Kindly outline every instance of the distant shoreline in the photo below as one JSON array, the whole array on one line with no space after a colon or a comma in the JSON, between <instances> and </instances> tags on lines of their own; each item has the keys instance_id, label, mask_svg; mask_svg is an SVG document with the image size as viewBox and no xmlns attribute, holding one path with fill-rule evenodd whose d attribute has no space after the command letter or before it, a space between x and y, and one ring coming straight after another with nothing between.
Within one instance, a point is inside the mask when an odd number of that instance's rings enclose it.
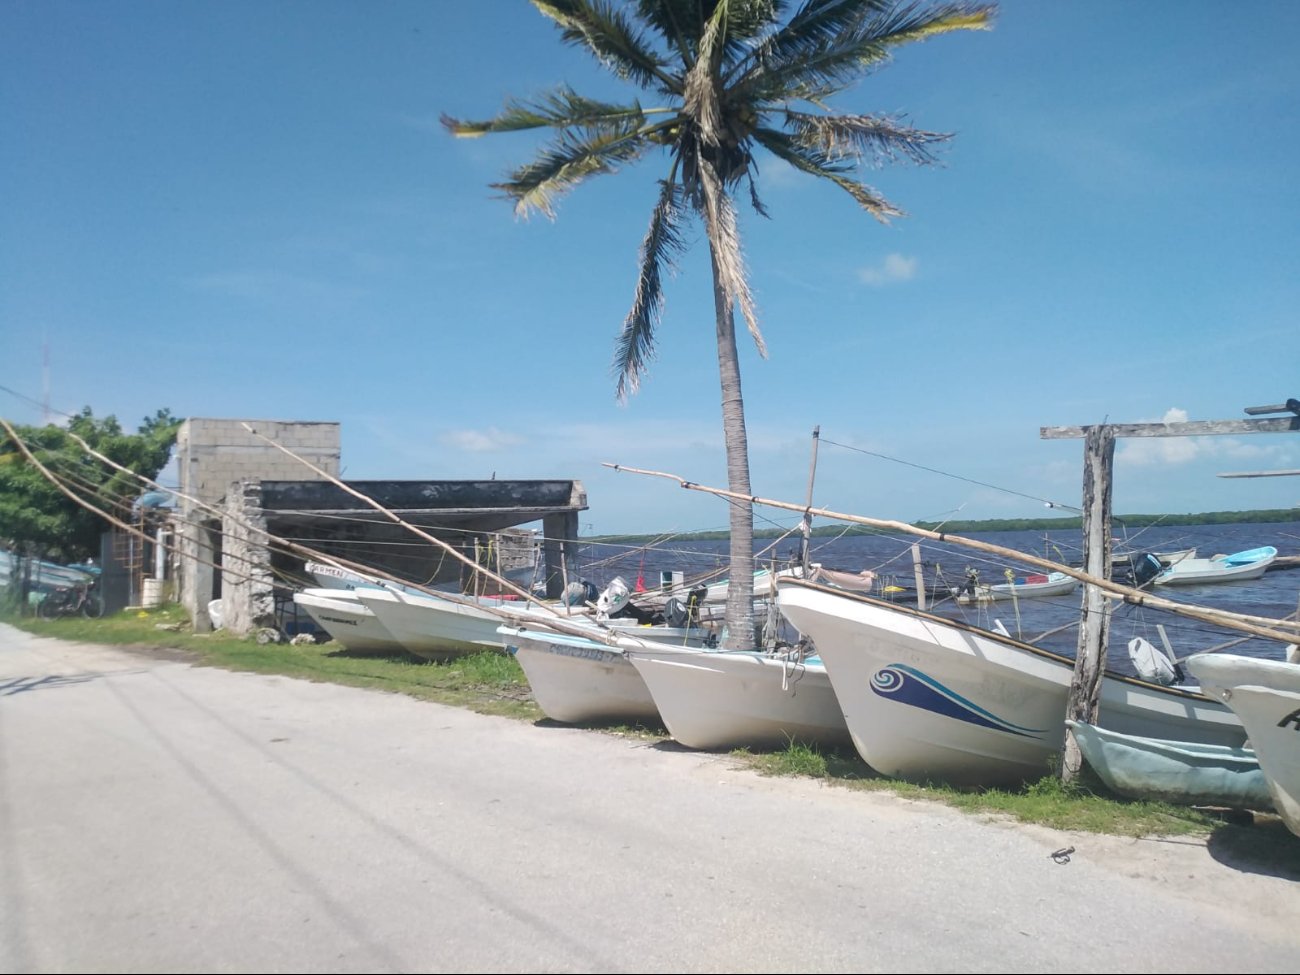
<instances>
[{"instance_id":1,"label":"distant shoreline","mask_svg":"<svg viewBox=\"0 0 1300 975\"><path fill-rule=\"evenodd\" d=\"M1146 514L1112 515L1114 525L1126 528L1146 528L1158 525L1171 527L1205 525L1290 523L1300 522L1300 506L1292 508L1155 515ZM1022 519L953 520L941 522L920 521L911 523L916 528L958 533L1037 530L1082 530L1082 518L1076 516L1067 518ZM838 522L834 524L814 526L811 532L812 537L883 534L889 530ZM663 533L589 535L578 540L585 542L639 542L663 538ZM724 540L730 537L727 530L673 533L674 540ZM755 528L755 539L777 538L789 533L789 529Z\"/></svg>"}]
</instances>

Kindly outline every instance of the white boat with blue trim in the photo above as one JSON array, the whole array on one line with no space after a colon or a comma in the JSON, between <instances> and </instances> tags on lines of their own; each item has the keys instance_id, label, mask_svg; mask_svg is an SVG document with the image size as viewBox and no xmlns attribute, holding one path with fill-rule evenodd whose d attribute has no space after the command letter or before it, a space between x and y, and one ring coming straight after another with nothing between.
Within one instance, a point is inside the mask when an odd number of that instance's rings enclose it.
<instances>
[{"instance_id":1,"label":"white boat with blue trim","mask_svg":"<svg viewBox=\"0 0 1300 975\"><path fill-rule=\"evenodd\" d=\"M1198 585L1258 579L1269 569L1278 556L1278 550L1272 546L1263 546L1231 554L1219 554L1209 558L1185 558L1171 563L1153 578L1154 585Z\"/></svg>"},{"instance_id":2,"label":"white boat with blue trim","mask_svg":"<svg viewBox=\"0 0 1300 975\"><path fill-rule=\"evenodd\" d=\"M814 641L840 703L855 746L863 759L880 774L917 781L942 781L957 785L990 786L1013 785L1045 777L1063 751L1067 700L1075 666L1072 659L1013 638L902 605L794 579L778 581L778 604L787 621ZM1100 721L1120 733L1235 747L1244 746L1246 735L1242 723L1225 704L1186 687L1164 686L1106 670L1100 686Z\"/></svg>"}]
</instances>

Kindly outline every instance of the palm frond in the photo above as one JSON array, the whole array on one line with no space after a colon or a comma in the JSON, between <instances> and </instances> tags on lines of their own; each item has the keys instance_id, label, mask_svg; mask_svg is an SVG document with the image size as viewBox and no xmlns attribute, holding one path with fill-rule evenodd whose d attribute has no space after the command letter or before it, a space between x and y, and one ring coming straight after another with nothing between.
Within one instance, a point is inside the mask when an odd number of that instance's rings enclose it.
<instances>
[{"instance_id":1,"label":"palm frond","mask_svg":"<svg viewBox=\"0 0 1300 975\"><path fill-rule=\"evenodd\" d=\"M765 206L758 195L756 183L751 170L746 170L746 176L751 200L751 204L754 210L761 216L767 218L771 217Z\"/></svg>"},{"instance_id":2,"label":"palm frond","mask_svg":"<svg viewBox=\"0 0 1300 975\"><path fill-rule=\"evenodd\" d=\"M801 171L830 181L844 190L865 210L882 223L888 223L891 217L904 215L902 210L890 203L871 188L846 175L853 167L815 148L797 142L786 133L768 128L760 128L754 132L754 139L775 155Z\"/></svg>"},{"instance_id":3,"label":"palm frond","mask_svg":"<svg viewBox=\"0 0 1300 975\"><path fill-rule=\"evenodd\" d=\"M683 113L695 121L700 141L707 146L718 146L721 136L721 113L718 88L718 70L723 52L721 42L725 20L726 4L719 2L701 34L696 60L687 73L683 97Z\"/></svg>"},{"instance_id":4,"label":"palm frond","mask_svg":"<svg viewBox=\"0 0 1300 975\"><path fill-rule=\"evenodd\" d=\"M755 38L771 30L773 25L778 23L787 5L787 0L676 0L638 0L636 6L639 19L654 29L687 65L695 61L707 23L720 13L725 24L723 44L728 59L738 59L749 51Z\"/></svg>"},{"instance_id":5,"label":"palm frond","mask_svg":"<svg viewBox=\"0 0 1300 975\"><path fill-rule=\"evenodd\" d=\"M454 135L461 137L476 137L486 134L544 128L578 128L593 131L621 130L629 126L641 125L644 120L644 113L639 101L621 105L595 100L580 95L566 84L529 101L509 99L500 114L491 119L476 121L458 119L444 113L441 117L441 124Z\"/></svg>"},{"instance_id":6,"label":"palm frond","mask_svg":"<svg viewBox=\"0 0 1300 975\"><path fill-rule=\"evenodd\" d=\"M673 180L662 180L659 199L652 213L650 224L640 249L640 270L633 305L626 318L617 341L613 369L617 377L616 396L621 403L638 390L641 378L654 354L654 331L661 317L663 302L663 271L675 269L674 258L685 249L680 224L683 214L680 188Z\"/></svg>"},{"instance_id":7,"label":"palm frond","mask_svg":"<svg viewBox=\"0 0 1300 975\"><path fill-rule=\"evenodd\" d=\"M840 31L822 36L805 45L793 46L783 52L773 52L736 86L752 97L765 102L787 102L803 88L811 86L819 89L840 90L855 82L873 68L888 61L897 46L954 31L990 29L996 7L989 3L953 2L927 8L921 5L870 4L871 15L848 24Z\"/></svg>"},{"instance_id":8,"label":"palm frond","mask_svg":"<svg viewBox=\"0 0 1300 975\"><path fill-rule=\"evenodd\" d=\"M530 210L536 210L553 219L555 201L589 176L616 171L619 164L635 159L653 145L642 130L630 130L623 132L603 132L583 138L569 132L562 133L555 142L543 149L533 161L513 171L505 182L490 184L515 202L516 216L527 217Z\"/></svg>"},{"instance_id":9,"label":"palm frond","mask_svg":"<svg viewBox=\"0 0 1300 975\"><path fill-rule=\"evenodd\" d=\"M643 35L623 13L606 0L532 0L533 5L562 28L562 37L566 42L586 49L615 75L644 87L659 85L670 91L680 91L680 80L668 70L670 63L661 57L646 41Z\"/></svg>"},{"instance_id":10,"label":"palm frond","mask_svg":"<svg viewBox=\"0 0 1300 975\"><path fill-rule=\"evenodd\" d=\"M748 59L737 66L743 78L771 62L787 63L822 46L887 5L883 0L807 0L788 22L771 33L755 46Z\"/></svg>"},{"instance_id":11,"label":"palm frond","mask_svg":"<svg viewBox=\"0 0 1300 975\"><path fill-rule=\"evenodd\" d=\"M729 303L739 307L760 355L767 357L766 345L758 325L757 315L740 248L740 237L733 206L722 179L707 159L700 159L699 176L704 204L705 224L718 281Z\"/></svg>"},{"instance_id":12,"label":"palm frond","mask_svg":"<svg viewBox=\"0 0 1300 975\"><path fill-rule=\"evenodd\" d=\"M952 135L911 128L895 117L866 115L841 115L821 116L787 110L784 117L797 143L818 149L828 157L868 157L877 165L904 159L922 165L934 163L937 159L932 147L950 140Z\"/></svg>"}]
</instances>

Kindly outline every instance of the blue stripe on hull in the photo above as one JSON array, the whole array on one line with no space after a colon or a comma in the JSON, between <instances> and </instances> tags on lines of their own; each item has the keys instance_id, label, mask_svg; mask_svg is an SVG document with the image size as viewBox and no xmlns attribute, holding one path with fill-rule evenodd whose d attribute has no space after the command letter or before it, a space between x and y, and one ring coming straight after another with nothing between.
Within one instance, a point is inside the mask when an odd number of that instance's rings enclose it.
<instances>
[{"instance_id":1,"label":"blue stripe on hull","mask_svg":"<svg viewBox=\"0 0 1300 975\"><path fill-rule=\"evenodd\" d=\"M903 664L893 664L878 671L870 680L873 692L887 699L979 726L1006 732L1024 737L1042 738L1046 730L1027 728L1002 719L952 691L919 670Z\"/></svg>"}]
</instances>

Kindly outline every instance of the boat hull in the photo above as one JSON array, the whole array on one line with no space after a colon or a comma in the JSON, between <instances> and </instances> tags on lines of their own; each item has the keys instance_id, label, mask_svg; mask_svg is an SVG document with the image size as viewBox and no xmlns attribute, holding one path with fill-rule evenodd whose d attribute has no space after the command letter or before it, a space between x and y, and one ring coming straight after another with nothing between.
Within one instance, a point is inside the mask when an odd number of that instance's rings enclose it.
<instances>
[{"instance_id":1,"label":"boat hull","mask_svg":"<svg viewBox=\"0 0 1300 975\"><path fill-rule=\"evenodd\" d=\"M768 654L710 650L693 651L644 647L626 651L654 700L665 726L676 742L698 750L781 749L795 742L827 748L848 747L851 741L843 714L825 669L819 662L799 661Z\"/></svg>"},{"instance_id":2,"label":"boat hull","mask_svg":"<svg viewBox=\"0 0 1300 975\"><path fill-rule=\"evenodd\" d=\"M1117 794L1142 801L1160 801L1183 805L1216 806L1268 811L1274 809L1274 802L1256 754L1251 748L1232 748L1126 735L1087 723L1067 720L1084 758L1106 785Z\"/></svg>"},{"instance_id":3,"label":"boat hull","mask_svg":"<svg viewBox=\"0 0 1300 975\"><path fill-rule=\"evenodd\" d=\"M1068 694L1073 675L1073 660L996 634L905 607L790 580L780 584L779 606L791 624L814 640L842 708L854 743L861 757L881 774L917 781L939 780L957 785L1000 786L1035 780L1051 772L1063 749ZM1246 738L1242 724L1223 703L1185 689L1151 684L1107 671L1101 682L1100 713L1107 726L1122 733L1240 747Z\"/></svg>"},{"instance_id":4,"label":"boat hull","mask_svg":"<svg viewBox=\"0 0 1300 975\"><path fill-rule=\"evenodd\" d=\"M371 610L387 630L413 655L436 661L503 648L496 631L503 621L502 617L470 603L397 593L390 591L359 588L354 591L363 604Z\"/></svg>"},{"instance_id":5,"label":"boat hull","mask_svg":"<svg viewBox=\"0 0 1300 975\"><path fill-rule=\"evenodd\" d=\"M538 707L550 720L574 724L662 722L647 686L622 650L582 638L531 629L500 627L500 635L505 645L515 656L528 681Z\"/></svg>"},{"instance_id":6,"label":"boat hull","mask_svg":"<svg viewBox=\"0 0 1300 975\"><path fill-rule=\"evenodd\" d=\"M1199 654L1188 658L1187 665L1207 692L1223 700L1241 718L1266 779L1276 810L1290 831L1300 837L1300 664L1243 657L1226 654Z\"/></svg>"},{"instance_id":7,"label":"boat hull","mask_svg":"<svg viewBox=\"0 0 1300 975\"><path fill-rule=\"evenodd\" d=\"M407 652L402 643L387 630L372 611L355 598L346 598L344 589L327 589L301 592L294 594L294 603L299 606L334 640L353 653L379 655Z\"/></svg>"}]
</instances>

